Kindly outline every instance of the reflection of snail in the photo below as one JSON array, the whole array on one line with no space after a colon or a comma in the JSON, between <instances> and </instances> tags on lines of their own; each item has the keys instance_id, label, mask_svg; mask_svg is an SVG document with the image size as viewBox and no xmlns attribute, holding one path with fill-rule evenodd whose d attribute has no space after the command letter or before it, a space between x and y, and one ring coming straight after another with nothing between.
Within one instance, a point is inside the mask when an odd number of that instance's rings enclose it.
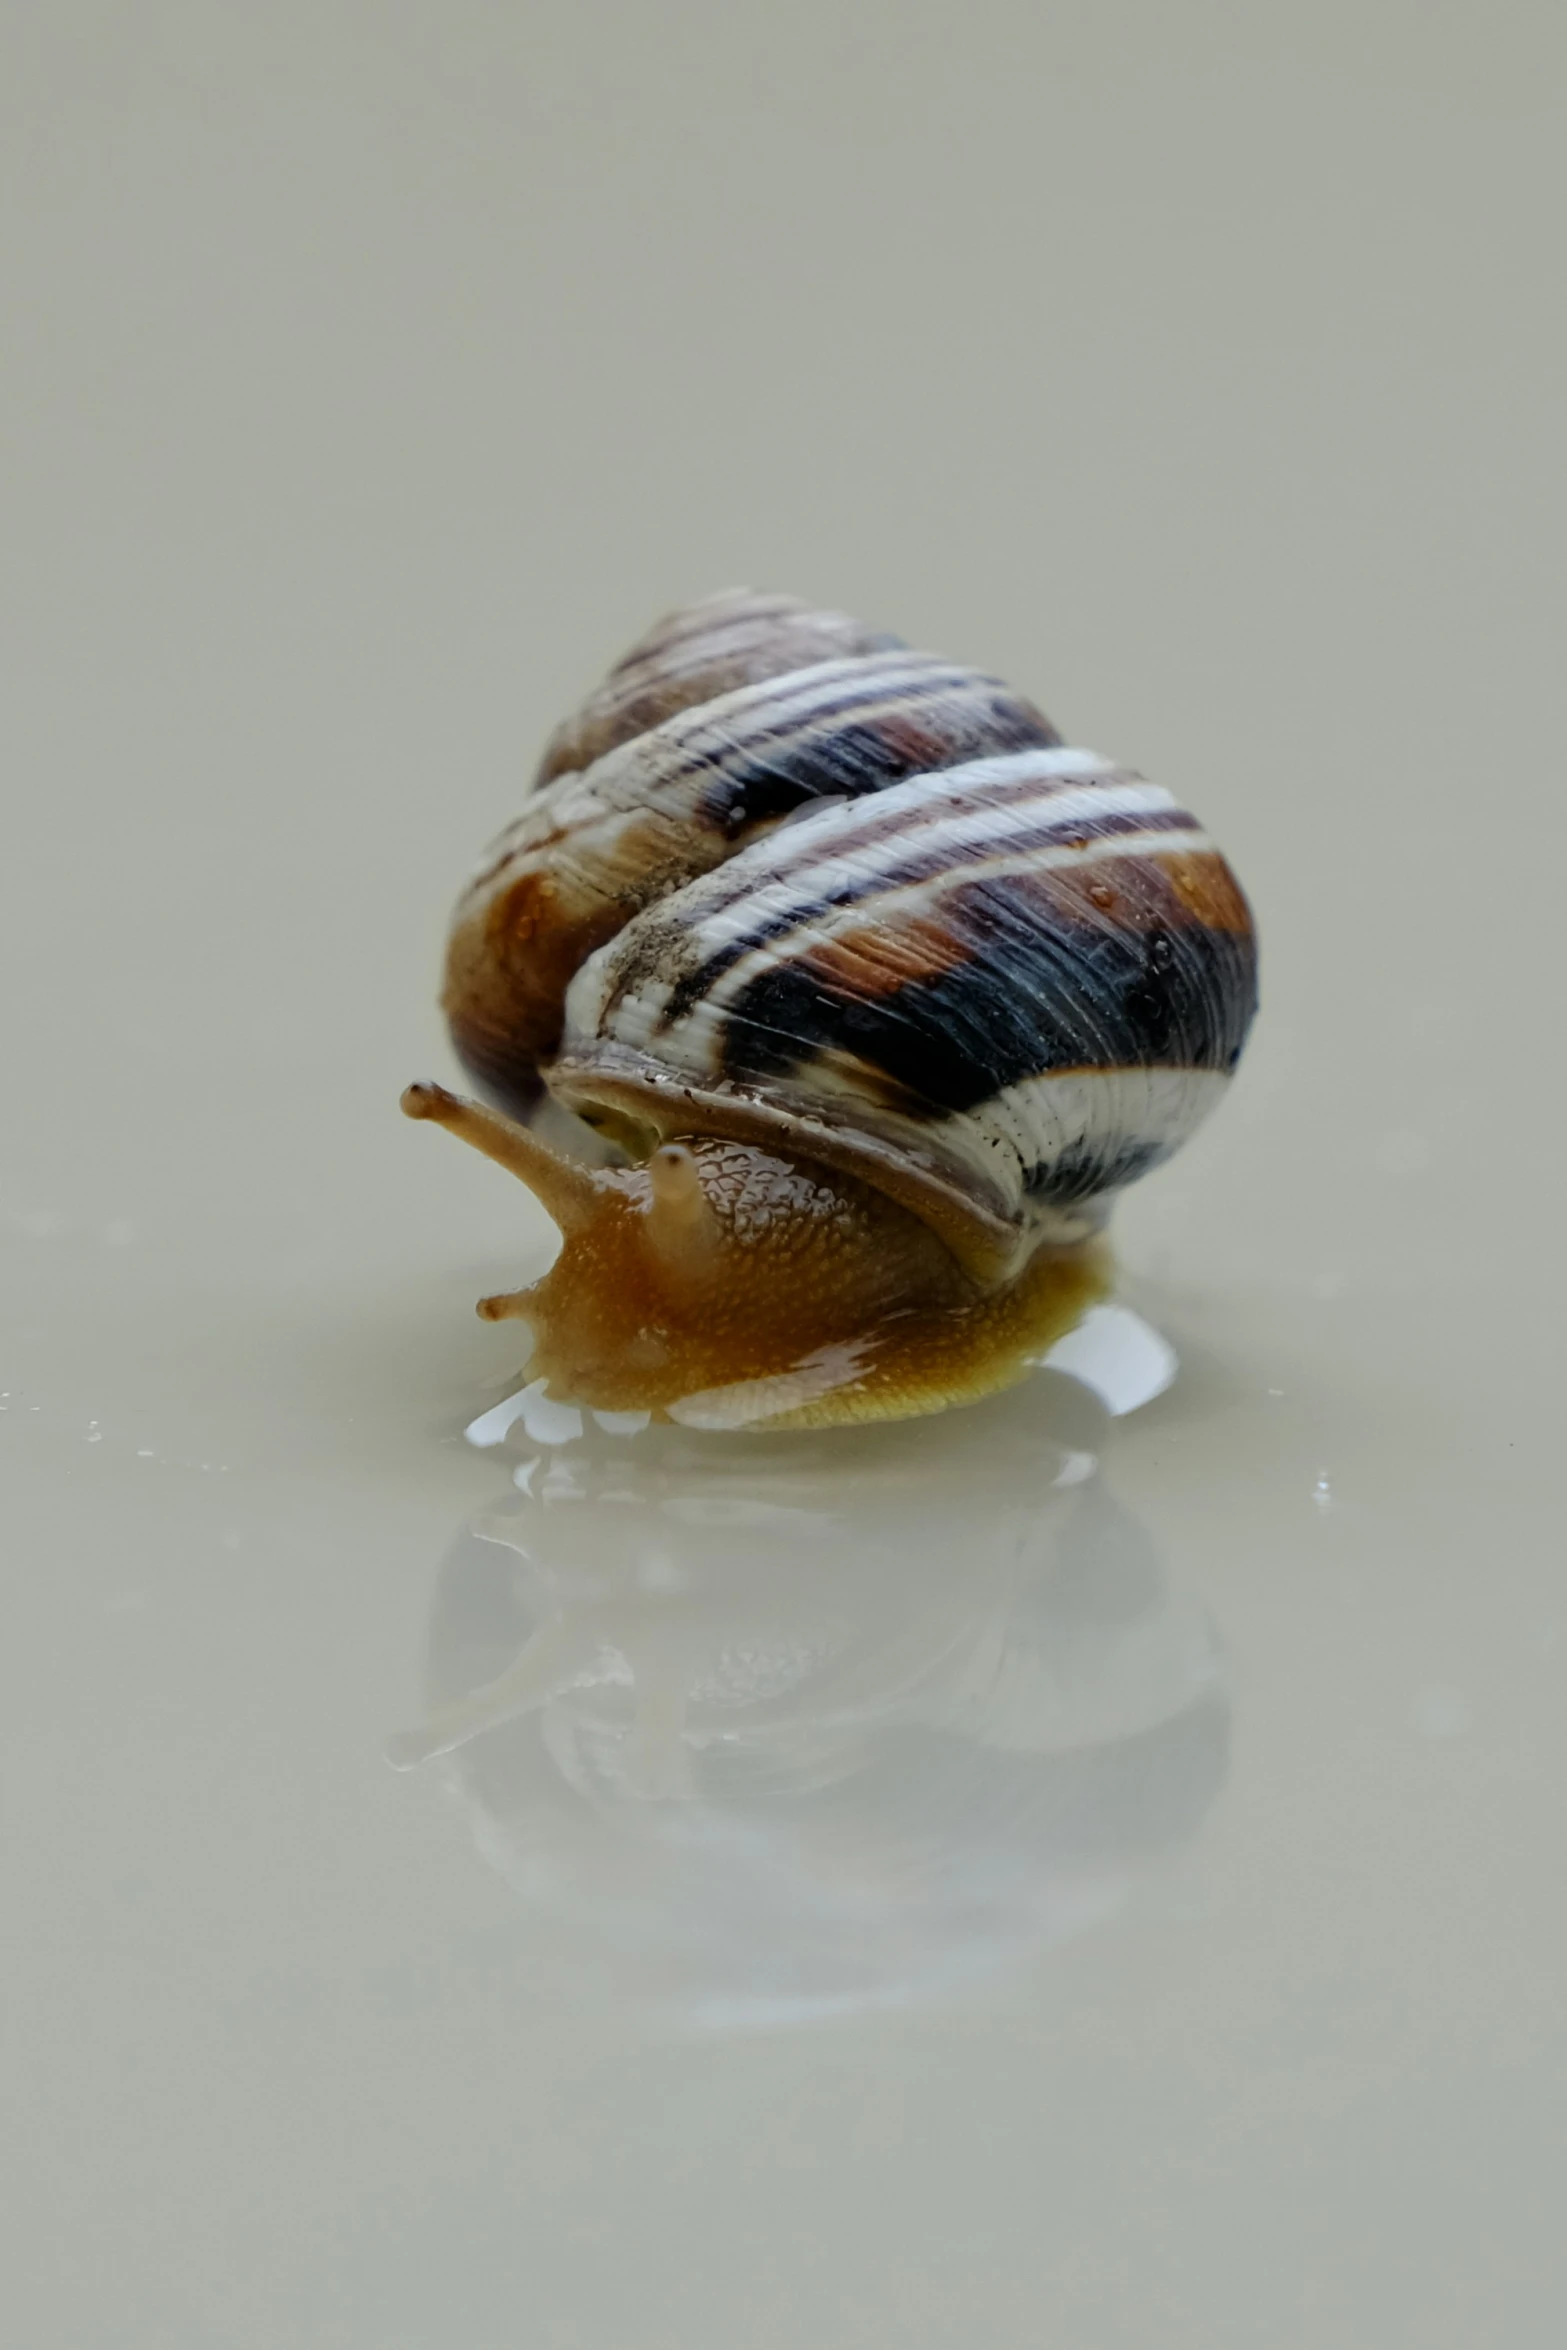
<instances>
[{"instance_id":1,"label":"reflection of snail","mask_svg":"<svg viewBox=\"0 0 1567 2350\"><path fill-rule=\"evenodd\" d=\"M443 1123L528 1182L563 1230L562 1255L542 1281L480 1307L533 1325L533 1370L559 1394L604 1409L800 1425L926 1412L1009 1383L1103 1288L1094 1240L1115 1191L1169 1155L1222 1095L1255 1008L1255 956L1249 911L1224 858L1168 793L1061 741L1035 707L998 682L789 599L729 594L670 617L630 653L549 746L525 813L495 845L458 907L448 951L445 1003L459 1053L508 1111L530 1117L543 1093L609 1138L629 1165L586 1165L519 1123L427 1085L408 1089L408 1113Z\"/></svg>"},{"instance_id":2,"label":"reflection of snail","mask_svg":"<svg viewBox=\"0 0 1567 2350\"><path fill-rule=\"evenodd\" d=\"M478 1519L443 1566L430 1634L426 1721L393 1749L402 1764L445 1755L491 1862L572 1939L571 1973L592 1959L630 1964L642 1994L709 2021L757 2022L875 2001L939 1998L961 1978L1037 1947L1117 1902L1142 1871L1195 1833L1224 1776L1229 1712L1214 1638L1200 1610L1169 1592L1145 1537L1091 1474L1102 1411L1076 1382L1048 1373L973 1419L959 1444L905 1427L863 1431L832 1455L812 1436L714 1440L673 1430L524 1454L514 1508Z\"/></svg>"}]
</instances>

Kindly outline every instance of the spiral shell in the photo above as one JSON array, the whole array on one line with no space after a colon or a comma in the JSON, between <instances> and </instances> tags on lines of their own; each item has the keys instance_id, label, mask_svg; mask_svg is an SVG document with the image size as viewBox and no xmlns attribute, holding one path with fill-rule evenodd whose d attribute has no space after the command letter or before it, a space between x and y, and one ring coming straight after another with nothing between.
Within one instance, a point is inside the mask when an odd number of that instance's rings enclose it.
<instances>
[{"instance_id":1,"label":"spiral shell","mask_svg":"<svg viewBox=\"0 0 1567 2350\"><path fill-rule=\"evenodd\" d=\"M525 1106L544 1083L567 1106L648 1134L708 1133L779 1145L866 1178L925 1217L974 1268L999 1276L1042 1238L1073 1239L1101 1223L1110 1194L1173 1152L1224 1092L1256 1006L1256 948L1246 900L1218 849L1165 790L1062 740L1035 706L995 679L784 599L728 594L661 623L552 740L525 812L497 843L457 909L448 960L447 1008L460 1054L501 1099Z\"/></svg>"}]
</instances>

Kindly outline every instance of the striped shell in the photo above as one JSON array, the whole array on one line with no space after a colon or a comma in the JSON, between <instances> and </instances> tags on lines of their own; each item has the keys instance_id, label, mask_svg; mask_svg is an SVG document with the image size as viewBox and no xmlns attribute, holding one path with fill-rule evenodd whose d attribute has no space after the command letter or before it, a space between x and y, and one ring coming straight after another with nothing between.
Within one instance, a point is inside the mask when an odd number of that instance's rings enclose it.
<instances>
[{"instance_id":1,"label":"striped shell","mask_svg":"<svg viewBox=\"0 0 1567 2350\"><path fill-rule=\"evenodd\" d=\"M1084 750L1067 748L1035 706L997 680L787 599L732 592L670 617L636 647L550 744L524 813L496 843L456 910L444 998L460 1056L500 1100L526 1110L542 1090L592 1118L657 1135L709 1133L768 1143L863 1176L931 1221L974 1268L999 1277L1041 1239L1074 1239L1102 1222L1110 1194L1172 1153L1225 1091L1256 1005L1255 941L1244 896L1219 851L1168 793Z\"/></svg>"}]
</instances>

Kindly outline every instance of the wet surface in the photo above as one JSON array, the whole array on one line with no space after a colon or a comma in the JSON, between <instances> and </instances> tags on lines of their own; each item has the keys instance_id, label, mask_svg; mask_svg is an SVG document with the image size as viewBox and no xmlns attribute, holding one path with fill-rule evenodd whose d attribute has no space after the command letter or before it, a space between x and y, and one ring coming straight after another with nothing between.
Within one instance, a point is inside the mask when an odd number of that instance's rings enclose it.
<instances>
[{"instance_id":1,"label":"wet surface","mask_svg":"<svg viewBox=\"0 0 1567 2350\"><path fill-rule=\"evenodd\" d=\"M0 79L21 330L7 380L5 858L0 864L0 1831L6 2299L26 2350L609 2350L861 2350L1375 2350L1559 2343L1567 2021L1558 910L1559 310L1553 20L1409 26L1392 6L1261 18L977 14L969 98L943 28L910 18L891 105L882 34L808 9L787 52L741 16L429 20L82 9L17 16ZM407 1128L401 1086L453 1070L432 1004L445 909L564 708L661 606L741 576L831 600L993 669L1201 811L1258 907L1265 1007L1232 1102L1118 1213L1119 1303L1013 1394L927 1424L764 1440L518 1412L519 1337L471 1308L544 1266L546 1223L506 1176Z\"/></svg>"},{"instance_id":2,"label":"wet surface","mask_svg":"<svg viewBox=\"0 0 1567 2350\"><path fill-rule=\"evenodd\" d=\"M617 2009L736 2032L878 2009L961 2003L1059 1938L1115 1910L1140 1878L1195 1835L1225 1777L1230 1710L1219 1640L1199 1606L1171 1591L1150 1538L1107 1490L1095 1457L1110 1419L1099 1393L1056 1372L965 1425L804 1438L704 1438L668 1428L517 1447L509 1496L476 1513L441 1565L430 1612L424 1720L389 1748L401 1768L441 1759L481 1852L542 1923L573 1990L592 1976ZM1167 1374L1156 1339L1131 1316L1102 1312L1075 1352L1127 1404Z\"/></svg>"}]
</instances>

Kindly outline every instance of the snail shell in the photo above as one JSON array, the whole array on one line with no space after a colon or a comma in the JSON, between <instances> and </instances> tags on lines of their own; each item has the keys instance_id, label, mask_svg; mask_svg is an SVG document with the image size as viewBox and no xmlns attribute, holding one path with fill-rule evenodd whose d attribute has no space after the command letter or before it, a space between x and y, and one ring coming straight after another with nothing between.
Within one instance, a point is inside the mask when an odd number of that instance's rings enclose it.
<instances>
[{"instance_id":1,"label":"snail shell","mask_svg":"<svg viewBox=\"0 0 1567 2350\"><path fill-rule=\"evenodd\" d=\"M494 846L459 905L450 942L445 1002L459 1055L502 1102L526 1112L541 1090L645 1152L666 1133L691 1131L788 1149L861 1178L918 1213L976 1273L1001 1278L1043 1238L1068 1243L1100 1225L1111 1194L1170 1155L1223 1095L1256 1006L1252 919L1232 872L1196 820L1161 788L1061 740L1035 706L998 680L784 598L728 593L661 622L550 742L526 810Z\"/></svg>"},{"instance_id":2,"label":"snail shell","mask_svg":"<svg viewBox=\"0 0 1567 2350\"><path fill-rule=\"evenodd\" d=\"M496 842L457 909L448 951L445 1004L458 1054L503 1103L526 1111L538 1097L541 1065L560 1049L566 992L584 963L644 909L711 871L787 817L824 800L853 799L985 753L1054 743L1060 738L1032 705L999 682L861 630L845 617L749 596L724 596L661 624L550 743L525 812ZM597 753L580 769L561 765L577 746ZM639 732L636 718L652 707L665 715ZM821 646L842 644L852 649L818 658Z\"/></svg>"}]
</instances>

